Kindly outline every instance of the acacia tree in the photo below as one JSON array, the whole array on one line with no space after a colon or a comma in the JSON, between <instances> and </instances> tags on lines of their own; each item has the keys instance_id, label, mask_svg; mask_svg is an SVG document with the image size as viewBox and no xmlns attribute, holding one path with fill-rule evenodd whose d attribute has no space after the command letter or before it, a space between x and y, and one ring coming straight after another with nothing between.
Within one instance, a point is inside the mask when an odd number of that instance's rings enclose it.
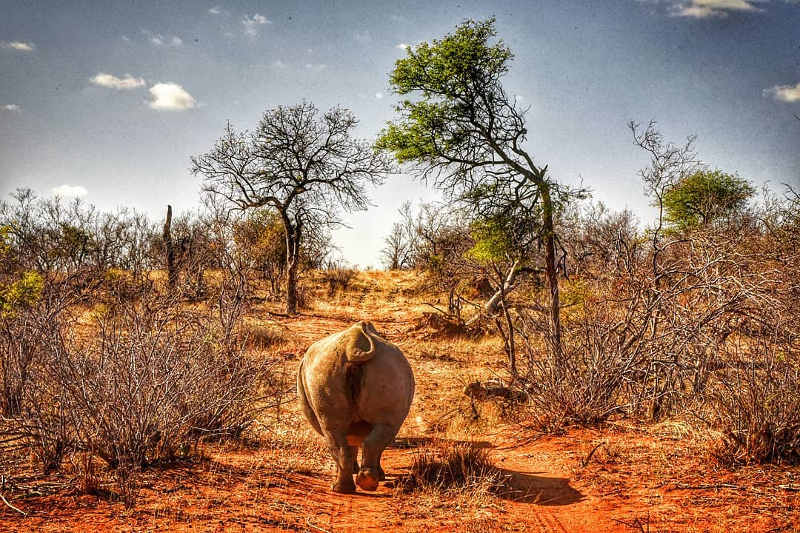
<instances>
[{"instance_id":1,"label":"acacia tree","mask_svg":"<svg viewBox=\"0 0 800 533\"><path fill-rule=\"evenodd\" d=\"M700 170L683 178L666 190L663 198L667 221L676 229L683 230L702 225L706 225L742 212L755 191L748 181L735 175L725 173L719 170Z\"/></svg>"},{"instance_id":2,"label":"acacia tree","mask_svg":"<svg viewBox=\"0 0 800 533\"><path fill-rule=\"evenodd\" d=\"M286 242L286 313L296 314L296 294L297 272L302 242L310 225L339 223L337 212L341 209L348 211L365 209L368 204L365 186L381 184L392 169L390 161L384 154L374 151L370 143L352 137L352 131L359 122L347 108L335 107L322 114L310 101L293 106L279 106L264 113L255 131L236 132L229 122L223 135L209 152L192 158L192 173L204 176L204 192L224 199L235 208L247 209L271 206L280 215Z\"/></svg>"},{"instance_id":3,"label":"acacia tree","mask_svg":"<svg viewBox=\"0 0 800 533\"><path fill-rule=\"evenodd\" d=\"M561 352L561 334L554 216L564 189L549 177L547 166L538 165L524 146L528 132L525 120L526 109L521 109L514 98L507 94L502 84L503 77L508 73L513 54L502 41L489 43L496 35L494 17L484 21L467 20L442 39L408 48L406 57L397 61L389 79L395 92L401 95L414 95L415 100L405 99L398 108L399 119L389 123L377 145L392 152L400 163L414 163L424 180L431 180L455 199L469 202L490 217L518 210L522 206L536 207L541 218L540 237L544 245L546 274L550 296L550 323L553 354L558 358Z\"/></svg>"}]
</instances>

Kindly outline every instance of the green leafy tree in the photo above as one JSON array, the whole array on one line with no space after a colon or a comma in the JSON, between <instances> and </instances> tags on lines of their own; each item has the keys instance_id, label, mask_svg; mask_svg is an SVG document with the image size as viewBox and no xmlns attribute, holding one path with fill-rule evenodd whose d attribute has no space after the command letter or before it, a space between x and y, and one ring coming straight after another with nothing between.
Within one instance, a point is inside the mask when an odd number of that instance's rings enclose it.
<instances>
[{"instance_id":1,"label":"green leafy tree","mask_svg":"<svg viewBox=\"0 0 800 533\"><path fill-rule=\"evenodd\" d=\"M8 317L12 315L22 306L31 306L35 304L41 296L44 286L44 281L41 275L33 271L29 271L21 274L20 278L6 283L0 282L0 317Z\"/></svg>"},{"instance_id":2,"label":"green leafy tree","mask_svg":"<svg viewBox=\"0 0 800 533\"><path fill-rule=\"evenodd\" d=\"M27 271L17 274L7 267L6 260L11 250L10 238L12 229L8 226L0 226L0 264L4 267L0 271L0 318L7 318L13 315L20 307L34 305L40 298L44 285L44 281L41 275L33 271Z\"/></svg>"},{"instance_id":3,"label":"green leafy tree","mask_svg":"<svg viewBox=\"0 0 800 533\"><path fill-rule=\"evenodd\" d=\"M683 178L665 192L663 199L667 222L675 229L683 230L702 225L707 225L741 212L755 192L754 188L746 180L719 170L701 170Z\"/></svg>"},{"instance_id":4,"label":"green leafy tree","mask_svg":"<svg viewBox=\"0 0 800 533\"><path fill-rule=\"evenodd\" d=\"M407 97L397 108L399 118L386 126L377 144L378 148L391 151L399 162L414 164L422 176L457 199L471 204L485 218L516 212L522 208L537 209L541 218L539 238L543 241L550 301L551 338L554 355L561 354L561 334L554 217L564 190L548 176L547 166L539 165L525 147L528 131L525 118L526 110L519 107L515 98L507 94L502 84L514 55L501 39L496 41L495 19L482 21L466 21L440 40L425 42L407 49L407 56L397 61L390 75L390 83L396 93Z\"/></svg>"}]
</instances>

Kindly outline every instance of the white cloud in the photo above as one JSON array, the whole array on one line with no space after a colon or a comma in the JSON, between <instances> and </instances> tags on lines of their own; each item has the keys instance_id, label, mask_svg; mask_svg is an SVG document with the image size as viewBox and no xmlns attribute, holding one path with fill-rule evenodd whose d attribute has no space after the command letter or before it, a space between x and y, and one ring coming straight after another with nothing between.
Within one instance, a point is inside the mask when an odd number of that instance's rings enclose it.
<instances>
[{"instance_id":1,"label":"white cloud","mask_svg":"<svg viewBox=\"0 0 800 533\"><path fill-rule=\"evenodd\" d=\"M12 41L8 42L2 41L0 44L3 48L12 49L19 51L30 52L35 49L35 44L31 43L19 41Z\"/></svg>"},{"instance_id":2,"label":"white cloud","mask_svg":"<svg viewBox=\"0 0 800 533\"><path fill-rule=\"evenodd\" d=\"M676 16L698 18L705 18L715 16L725 16L725 13L721 11L716 11L706 7L690 6L685 6L679 8L674 14Z\"/></svg>"},{"instance_id":3,"label":"white cloud","mask_svg":"<svg viewBox=\"0 0 800 533\"><path fill-rule=\"evenodd\" d=\"M122 34L121 39L126 42L130 42L132 40L127 36L123 35Z\"/></svg>"},{"instance_id":4,"label":"white cloud","mask_svg":"<svg viewBox=\"0 0 800 533\"><path fill-rule=\"evenodd\" d=\"M396 45L395 48L403 50L406 50L410 48L410 45L406 43L400 43Z\"/></svg>"},{"instance_id":5,"label":"white cloud","mask_svg":"<svg viewBox=\"0 0 800 533\"><path fill-rule=\"evenodd\" d=\"M196 104L196 100L181 86L175 83L157 83L150 88L151 100L148 105L155 110L159 110L180 111L194 108Z\"/></svg>"},{"instance_id":6,"label":"white cloud","mask_svg":"<svg viewBox=\"0 0 800 533\"><path fill-rule=\"evenodd\" d=\"M156 46L164 46L179 47L184 43L180 37L174 35L170 37L159 34L154 33L148 30L142 30L142 33L146 36L150 43Z\"/></svg>"},{"instance_id":7,"label":"white cloud","mask_svg":"<svg viewBox=\"0 0 800 533\"><path fill-rule=\"evenodd\" d=\"M79 185L75 185L63 184L51 190L52 194L56 196L67 197L80 197L84 196L88 194L88 190L84 187Z\"/></svg>"},{"instance_id":8,"label":"white cloud","mask_svg":"<svg viewBox=\"0 0 800 533\"><path fill-rule=\"evenodd\" d=\"M254 38L258 33L260 25L271 24L273 23L265 17L257 13L250 17L246 16L242 19L242 23L244 27L244 33Z\"/></svg>"},{"instance_id":9,"label":"white cloud","mask_svg":"<svg viewBox=\"0 0 800 533\"><path fill-rule=\"evenodd\" d=\"M378 99L382 99L384 96L385 95L381 92L377 92L376 94L375 92L375 98Z\"/></svg>"},{"instance_id":10,"label":"white cloud","mask_svg":"<svg viewBox=\"0 0 800 533\"><path fill-rule=\"evenodd\" d=\"M95 85L120 90L128 90L142 87L146 84L143 78L135 78L129 74L125 74L124 77L120 78L108 73L99 73L91 78L90 82Z\"/></svg>"},{"instance_id":11,"label":"white cloud","mask_svg":"<svg viewBox=\"0 0 800 533\"><path fill-rule=\"evenodd\" d=\"M681 2L674 5L672 12L673 16L697 18L724 17L730 12L736 11L741 12L748 12L763 11L755 6L753 0L691 0L689 3Z\"/></svg>"},{"instance_id":12,"label":"white cloud","mask_svg":"<svg viewBox=\"0 0 800 533\"><path fill-rule=\"evenodd\" d=\"M0 106L0 110L19 113L22 111L21 106L20 106L16 104L8 104Z\"/></svg>"},{"instance_id":13,"label":"white cloud","mask_svg":"<svg viewBox=\"0 0 800 533\"><path fill-rule=\"evenodd\" d=\"M214 15L219 15L223 13L223 10L219 7L221 6L214 6L208 10L208 13Z\"/></svg>"},{"instance_id":14,"label":"white cloud","mask_svg":"<svg viewBox=\"0 0 800 533\"><path fill-rule=\"evenodd\" d=\"M327 68L327 64L322 64L306 63L305 66L306 69L309 70L316 72L319 72Z\"/></svg>"},{"instance_id":15,"label":"white cloud","mask_svg":"<svg viewBox=\"0 0 800 533\"><path fill-rule=\"evenodd\" d=\"M800 81L795 85L777 85L763 91L765 96L770 96L779 101L791 103L800 102Z\"/></svg>"},{"instance_id":16,"label":"white cloud","mask_svg":"<svg viewBox=\"0 0 800 533\"><path fill-rule=\"evenodd\" d=\"M272 65L273 67L279 69L283 69L287 67L286 63L281 60L277 60L272 63Z\"/></svg>"}]
</instances>

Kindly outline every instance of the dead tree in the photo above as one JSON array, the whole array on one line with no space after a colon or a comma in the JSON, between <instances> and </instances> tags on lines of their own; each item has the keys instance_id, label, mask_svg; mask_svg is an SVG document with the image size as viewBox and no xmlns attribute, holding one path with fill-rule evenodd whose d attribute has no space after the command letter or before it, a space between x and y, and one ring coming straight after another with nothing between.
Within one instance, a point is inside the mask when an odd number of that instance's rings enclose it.
<instances>
[{"instance_id":1,"label":"dead tree","mask_svg":"<svg viewBox=\"0 0 800 533\"><path fill-rule=\"evenodd\" d=\"M281 106L266 111L254 132L236 132L229 123L223 135L209 152L192 158L192 173L204 177L204 191L208 194L221 198L235 208L248 209L269 206L276 210L282 223L286 242L286 313L296 314L297 273L302 243L310 226L339 224L338 211L364 210L368 204L365 186L381 184L392 168L389 158L375 151L370 143L353 138L351 134L359 121L347 108L335 107L322 114L309 101L290 107Z\"/></svg>"}]
</instances>

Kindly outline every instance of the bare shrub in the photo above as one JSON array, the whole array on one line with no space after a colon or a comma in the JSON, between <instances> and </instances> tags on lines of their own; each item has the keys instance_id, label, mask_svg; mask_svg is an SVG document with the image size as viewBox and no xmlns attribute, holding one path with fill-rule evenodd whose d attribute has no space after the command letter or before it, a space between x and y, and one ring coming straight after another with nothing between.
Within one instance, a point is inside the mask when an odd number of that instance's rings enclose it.
<instances>
[{"instance_id":1,"label":"bare shrub","mask_svg":"<svg viewBox=\"0 0 800 533\"><path fill-rule=\"evenodd\" d=\"M3 286L5 308L0 313L0 425L0 437L7 455L22 449L28 449L46 472L57 469L73 442L74 434L68 420L63 388L51 379L49 371L53 366L51 347L62 342L60 331L74 320L68 309L83 298L94 286L91 273L77 272L69 275L29 276L21 279L35 279L35 284L28 283L26 290L20 290L19 282Z\"/></svg>"},{"instance_id":2,"label":"bare shrub","mask_svg":"<svg viewBox=\"0 0 800 533\"><path fill-rule=\"evenodd\" d=\"M699 416L712 427L722 433L722 438L713 454L723 463L729 465L772 462L796 464L800 462L800 369L796 360L788 358L771 344L762 341L750 348L742 348L746 354L736 354L730 358L730 363L716 373L716 383L709 391L707 398L707 411Z\"/></svg>"},{"instance_id":3,"label":"bare shrub","mask_svg":"<svg viewBox=\"0 0 800 533\"><path fill-rule=\"evenodd\" d=\"M466 444L443 443L436 446L425 447L416 452L408 474L400 478L397 488L404 493L429 490L442 491L467 491L479 494L501 494L508 490L508 475L494 465L489 457L487 449L478 447L472 443Z\"/></svg>"},{"instance_id":4,"label":"bare shrub","mask_svg":"<svg viewBox=\"0 0 800 533\"><path fill-rule=\"evenodd\" d=\"M0 201L0 226L9 227L10 254L15 263L23 268L40 272L72 272L84 269L103 271L110 268L117 268L129 271L135 280L140 281L146 270L154 265L151 251L155 229L146 216L133 210L122 209L112 213L102 212L93 206L77 199L66 201L58 197L50 199L38 198L30 189L19 189L6 201Z\"/></svg>"},{"instance_id":5,"label":"bare shrub","mask_svg":"<svg viewBox=\"0 0 800 533\"><path fill-rule=\"evenodd\" d=\"M37 314L27 309L19 309L14 312L13 316L5 315L0 319L0 372L0 412L5 416L16 416L22 410L23 398L26 389L31 383L36 364L41 362L41 355L43 328L48 325Z\"/></svg>"},{"instance_id":6,"label":"bare shrub","mask_svg":"<svg viewBox=\"0 0 800 533\"><path fill-rule=\"evenodd\" d=\"M220 283L218 301L205 312L193 311L155 291L148 292L138 302L118 301L95 314L93 323L80 325L89 335L76 335L74 316L64 311L81 297L81 291L70 289L68 276L48 279L37 303L0 317L0 360L3 366L4 411L0 424L5 457L30 451L46 473L60 468L63 458L79 454L90 467L97 456L116 472L119 496L129 506L134 502L139 470L151 464L189 455L201 440L240 436L263 410L272 408L277 398L282 401L285 375L273 376L274 360L266 356L252 357L245 353L245 337L240 320L245 300L241 284L226 274ZM95 484L92 472L85 472L86 486Z\"/></svg>"},{"instance_id":7,"label":"bare shrub","mask_svg":"<svg viewBox=\"0 0 800 533\"><path fill-rule=\"evenodd\" d=\"M201 316L192 316L156 295L136 305L125 304L99 320L96 340L74 346L56 343L54 378L64 389L69 404L70 422L74 426L79 447L99 456L113 468L122 466L138 468L188 452L189 446L203 436L239 435L252 420L256 410L260 408L258 387L262 384L271 364L267 358L251 359L244 354L235 332L229 331L233 324Z\"/></svg>"},{"instance_id":8,"label":"bare shrub","mask_svg":"<svg viewBox=\"0 0 800 533\"><path fill-rule=\"evenodd\" d=\"M616 325L606 313L609 309L587 304L584 316L577 322L566 322L563 331L563 347L561 357L556 360L535 344L536 332L547 326L525 313L521 314L516 325L521 338L525 356L526 370L519 385L527 393L530 411L537 426L547 431L559 431L562 427L573 424L592 426L603 422L614 413L624 409L626 388L641 375L642 368L647 368L649 354L641 343L627 343L629 339L614 329Z\"/></svg>"}]
</instances>

